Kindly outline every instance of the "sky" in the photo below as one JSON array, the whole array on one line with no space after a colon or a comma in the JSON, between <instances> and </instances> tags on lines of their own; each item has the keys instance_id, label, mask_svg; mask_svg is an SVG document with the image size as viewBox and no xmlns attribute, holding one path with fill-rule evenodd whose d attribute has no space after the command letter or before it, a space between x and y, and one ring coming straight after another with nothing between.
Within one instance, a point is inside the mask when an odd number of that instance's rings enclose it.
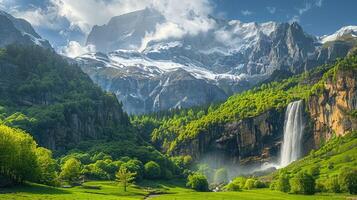
<instances>
[{"instance_id":1,"label":"sky","mask_svg":"<svg viewBox=\"0 0 357 200\"><path fill-rule=\"evenodd\" d=\"M84 45L86 37L94 25L102 25L108 22L111 17L149 7L155 8L165 16L171 22L158 25L156 32L147 37L148 39L163 38L173 34L177 37L186 34L194 34L215 27L209 16L231 20L236 19L245 22L265 22L269 21L286 22L298 22L306 32L313 35L320 36L327 34L332 34L340 28L347 25L357 25L357 0L0 0L0 9L5 11L17 17L25 19L30 22L38 33L44 38L50 41L54 48L63 53L77 55L94 49L94 47Z\"/></svg>"}]
</instances>

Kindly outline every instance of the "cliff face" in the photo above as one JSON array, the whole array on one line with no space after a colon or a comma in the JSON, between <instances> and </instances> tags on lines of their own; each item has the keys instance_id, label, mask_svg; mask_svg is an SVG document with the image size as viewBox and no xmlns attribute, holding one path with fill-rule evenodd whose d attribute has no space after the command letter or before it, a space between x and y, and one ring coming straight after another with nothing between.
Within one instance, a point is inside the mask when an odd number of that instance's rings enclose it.
<instances>
[{"instance_id":1,"label":"cliff face","mask_svg":"<svg viewBox=\"0 0 357 200\"><path fill-rule=\"evenodd\" d=\"M279 155L283 136L285 116L285 110L270 110L255 117L254 117L212 127L198 135L198 137L180 144L177 154L190 154L196 159L201 159L208 155L218 155L214 159L242 165L263 163L269 161L276 161ZM355 114L350 114L357 110L357 71L353 70L337 70L336 74L326 80L322 88L322 92L314 95L304 102L303 108L304 112L303 117L305 126L302 141L302 154L306 155L310 150L318 148L335 134L339 136L343 135L350 131L357 130L357 120ZM317 83L316 77L311 77L313 82Z\"/></svg>"},{"instance_id":2,"label":"cliff face","mask_svg":"<svg viewBox=\"0 0 357 200\"><path fill-rule=\"evenodd\" d=\"M285 111L270 110L256 117L246 119L211 128L209 133L202 133L195 139L181 146L179 154L188 154L193 155L194 158L198 159L202 158L206 154L216 154L221 158L217 160L223 160L226 162L237 164L248 164L257 163L274 160L278 155L283 134L284 119Z\"/></svg>"},{"instance_id":3,"label":"cliff face","mask_svg":"<svg viewBox=\"0 0 357 200\"><path fill-rule=\"evenodd\" d=\"M328 79L324 85L324 89L321 95L315 95L310 98L308 102L308 108L312 122L314 141L314 148L319 147L323 141L325 141L331 138L333 134L339 135L343 135L347 132L357 129L357 120L351 116L350 112L357 109L357 71L340 71L333 77Z\"/></svg>"}]
</instances>

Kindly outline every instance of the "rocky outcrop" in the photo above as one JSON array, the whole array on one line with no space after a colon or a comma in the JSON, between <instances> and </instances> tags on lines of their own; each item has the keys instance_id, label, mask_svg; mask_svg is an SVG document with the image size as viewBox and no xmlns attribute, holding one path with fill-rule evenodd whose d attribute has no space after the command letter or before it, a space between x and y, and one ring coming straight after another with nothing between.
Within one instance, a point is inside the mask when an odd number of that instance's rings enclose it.
<instances>
[{"instance_id":1,"label":"rocky outcrop","mask_svg":"<svg viewBox=\"0 0 357 200\"><path fill-rule=\"evenodd\" d=\"M284 117L284 110L279 111L275 110L270 110L256 117L248 118L240 121L228 123L221 126L212 127L207 133L202 133L195 139L180 146L178 154L190 154L196 159L200 159L207 154L218 154L220 158L218 160L236 164L254 164L276 160L277 156L279 153L281 140L283 135Z\"/></svg>"},{"instance_id":2,"label":"rocky outcrop","mask_svg":"<svg viewBox=\"0 0 357 200\"><path fill-rule=\"evenodd\" d=\"M41 38L35 31L32 27L30 23L29 23L25 20L16 18L12 16L7 13L0 10L0 47L4 47L10 44L17 43L17 44L28 45L36 45L41 46L50 50L51 46L48 41Z\"/></svg>"},{"instance_id":3,"label":"rocky outcrop","mask_svg":"<svg viewBox=\"0 0 357 200\"><path fill-rule=\"evenodd\" d=\"M357 120L349 114L353 111L357 109L357 72L354 70L345 71L340 69L333 77L328 78L325 84L322 93L318 95L311 96L308 102L308 109L312 122L314 141L312 145L316 148L320 146L325 141L331 138L334 134L339 136L345 134L350 131L357 130Z\"/></svg>"}]
</instances>

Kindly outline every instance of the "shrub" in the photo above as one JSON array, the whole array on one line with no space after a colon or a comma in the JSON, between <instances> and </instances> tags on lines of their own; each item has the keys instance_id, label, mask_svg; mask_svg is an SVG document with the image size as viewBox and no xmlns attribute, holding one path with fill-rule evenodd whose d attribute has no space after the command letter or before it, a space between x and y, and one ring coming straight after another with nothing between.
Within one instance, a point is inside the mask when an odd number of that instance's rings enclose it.
<instances>
[{"instance_id":1,"label":"shrub","mask_svg":"<svg viewBox=\"0 0 357 200\"><path fill-rule=\"evenodd\" d=\"M244 188L250 190L254 188L254 186L255 180L253 179L247 179L245 184Z\"/></svg>"},{"instance_id":2,"label":"shrub","mask_svg":"<svg viewBox=\"0 0 357 200\"><path fill-rule=\"evenodd\" d=\"M341 188L338 180L338 177L335 175L331 177L326 181L326 189L330 192L337 193L341 192Z\"/></svg>"},{"instance_id":3,"label":"shrub","mask_svg":"<svg viewBox=\"0 0 357 200\"><path fill-rule=\"evenodd\" d=\"M241 187L240 189L239 183L235 181L232 181L225 186L224 187L223 189L226 191L240 191Z\"/></svg>"},{"instance_id":4,"label":"shrub","mask_svg":"<svg viewBox=\"0 0 357 200\"><path fill-rule=\"evenodd\" d=\"M67 181L72 185L78 183L81 173L81 162L74 158L71 158L67 160L61 168L60 178L63 180Z\"/></svg>"},{"instance_id":5,"label":"shrub","mask_svg":"<svg viewBox=\"0 0 357 200\"><path fill-rule=\"evenodd\" d=\"M142 162L138 160L134 159L132 159L122 164L121 167L123 167L127 169L129 171L133 173L135 173L135 180L138 181L142 179L143 177L144 172L144 168Z\"/></svg>"},{"instance_id":6,"label":"shrub","mask_svg":"<svg viewBox=\"0 0 357 200\"><path fill-rule=\"evenodd\" d=\"M291 179L290 180L291 191L292 193L301 194L314 194L315 192L315 180L313 176L303 171L298 173Z\"/></svg>"},{"instance_id":7,"label":"shrub","mask_svg":"<svg viewBox=\"0 0 357 200\"><path fill-rule=\"evenodd\" d=\"M318 165L313 165L309 170L309 174L310 174L316 178L317 177L320 175L320 166Z\"/></svg>"},{"instance_id":8,"label":"shrub","mask_svg":"<svg viewBox=\"0 0 357 200\"><path fill-rule=\"evenodd\" d=\"M266 188L267 186L265 183L259 180L255 180L254 184L254 188Z\"/></svg>"},{"instance_id":9,"label":"shrub","mask_svg":"<svg viewBox=\"0 0 357 200\"><path fill-rule=\"evenodd\" d=\"M216 171L214 177L214 183L219 184L223 183L227 183L228 181L228 173L226 169L225 168L221 168L217 170Z\"/></svg>"},{"instance_id":10,"label":"shrub","mask_svg":"<svg viewBox=\"0 0 357 200\"><path fill-rule=\"evenodd\" d=\"M161 175L161 169L159 165L155 162L154 161L151 161L147 162L144 166L145 177L148 179L156 179L160 177Z\"/></svg>"},{"instance_id":11,"label":"shrub","mask_svg":"<svg viewBox=\"0 0 357 200\"><path fill-rule=\"evenodd\" d=\"M187 183L186 186L196 190L197 191L202 191L202 192L210 190L208 188L208 183L207 178L203 175L198 173L194 173L194 174L189 175L187 179Z\"/></svg>"},{"instance_id":12,"label":"shrub","mask_svg":"<svg viewBox=\"0 0 357 200\"><path fill-rule=\"evenodd\" d=\"M275 185L277 191L278 190L284 192L289 192L290 190L289 175L284 173L281 173L279 176L279 177Z\"/></svg>"},{"instance_id":13,"label":"shrub","mask_svg":"<svg viewBox=\"0 0 357 200\"><path fill-rule=\"evenodd\" d=\"M342 187L345 191L347 191L351 194L357 194L357 170L355 169L351 169L347 170L345 167L344 170L342 170L339 176L340 183Z\"/></svg>"}]
</instances>

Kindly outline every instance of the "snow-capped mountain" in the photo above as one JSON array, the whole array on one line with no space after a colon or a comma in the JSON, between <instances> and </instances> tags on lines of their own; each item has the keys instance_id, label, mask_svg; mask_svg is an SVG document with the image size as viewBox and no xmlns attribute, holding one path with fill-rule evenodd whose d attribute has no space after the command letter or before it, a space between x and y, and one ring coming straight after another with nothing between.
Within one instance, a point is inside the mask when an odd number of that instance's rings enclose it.
<instances>
[{"instance_id":1,"label":"snow-capped mountain","mask_svg":"<svg viewBox=\"0 0 357 200\"><path fill-rule=\"evenodd\" d=\"M111 18L107 25L94 27L87 40L87 44L95 45L98 51L103 53L92 53L81 56L76 59L81 65L83 70L97 83L105 89L115 93L128 113L143 113L179 107L189 107L219 101L234 93L243 91L270 77L273 72L279 71L291 73L299 73L321 64L331 61L340 56L344 56L352 46L343 44L324 46L320 38L305 33L298 23L279 23L275 22L259 23L246 23L236 20L229 21L211 18L215 25L207 31L194 34L187 34L181 37L173 37L157 40L152 40L143 46L143 41L148 35L153 34L159 25L168 22L165 18L153 9L146 9ZM332 35L321 39L322 41L335 40ZM348 32L341 29L335 38Z\"/></svg>"},{"instance_id":2,"label":"snow-capped mountain","mask_svg":"<svg viewBox=\"0 0 357 200\"><path fill-rule=\"evenodd\" d=\"M30 23L29 23L25 20L17 18L16 18L5 12L0 10L0 47L4 47L5 46L13 43L26 44L32 44L41 46L45 48L51 48L51 46L48 41L43 39L37 34L33 28Z\"/></svg>"},{"instance_id":3,"label":"snow-capped mountain","mask_svg":"<svg viewBox=\"0 0 357 200\"><path fill-rule=\"evenodd\" d=\"M347 26L343 27L333 34L331 35L326 35L321 37L321 42L324 43L334 41L340 39L344 37L348 37L349 36L355 38L357 38L357 26Z\"/></svg>"}]
</instances>

